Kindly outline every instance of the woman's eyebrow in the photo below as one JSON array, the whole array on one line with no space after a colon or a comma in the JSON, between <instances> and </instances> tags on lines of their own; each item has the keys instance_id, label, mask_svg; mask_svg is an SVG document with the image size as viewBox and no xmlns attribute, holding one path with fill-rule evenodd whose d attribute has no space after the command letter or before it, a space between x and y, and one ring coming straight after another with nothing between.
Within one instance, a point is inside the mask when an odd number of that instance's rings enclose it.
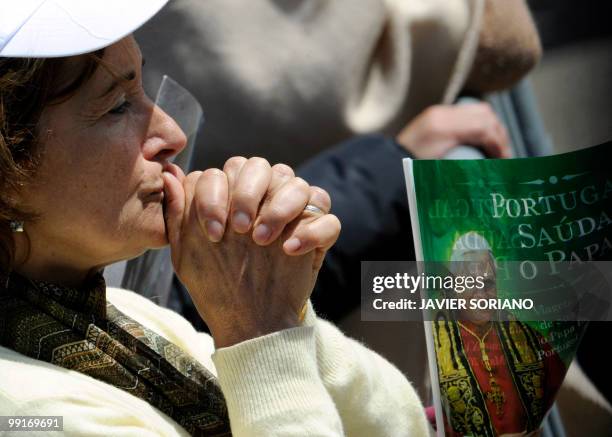
<instances>
[{"instance_id":1,"label":"woman's eyebrow","mask_svg":"<svg viewBox=\"0 0 612 437\"><path fill-rule=\"evenodd\" d=\"M115 79L112 83L98 98L102 98L108 95L114 91L120 83L128 82L133 81L136 77L136 72L133 70ZM142 58L141 66L145 66L145 58Z\"/></svg>"},{"instance_id":2,"label":"woman's eyebrow","mask_svg":"<svg viewBox=\"0 0 612 437\"><path fill-rule=\"evenodd\" d=\"M117 79L113 80L112 84L98 97L100 99L108 95L114 91L119 85L120 83L129 82L135 79L136 77L136 73L135 71L131 71L121 76Z\"/></svg>"}]
</instances>

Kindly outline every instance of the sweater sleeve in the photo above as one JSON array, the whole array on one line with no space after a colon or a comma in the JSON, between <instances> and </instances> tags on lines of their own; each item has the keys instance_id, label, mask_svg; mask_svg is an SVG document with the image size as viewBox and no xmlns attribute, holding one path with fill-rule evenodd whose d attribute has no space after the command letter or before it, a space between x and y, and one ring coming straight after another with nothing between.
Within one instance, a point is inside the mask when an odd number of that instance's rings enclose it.
<instances>
[{"instance_id":1,"label":"sweater sleeve","mask_svg":"<svg viewBox=\"0 0 612 437\"><path fill-rule=\"evenodd\" d=\"M311 327L298 327L249 340L230 347L218 349L213 356L221 386L227 402L232 432L235 437L257 436L282 437L301 436L344 436L343 426L337 410L318 373L316 350L315 329Z\"/></svg>"},{"instance_id":2,"label":"sweater sleeve","mask_svg":"<svg viewBox=\"0 0 612 437\"><path fill-rule=\"evenodd\" d=\"M314 327L319 371L322 380L337 408L347 436L429 436L424 409L415 390L403 374L384 358L355 340L345 336L339 329L330 323L317 317L310 303L303 326Z\"/></svg>"},{"instance_id":3,"label":"sweater sleeve","mask_svg":"<svg viewBox=\"0 0 612 437\"><path fill-rule=\"evenodd\" d=\"M231 347L217 350L213 356L221 386L226 397L234 436L342 436L355 437L428 436L428 431L423 407L413 387L400 371L382 357L354 340L347 337L330 323L316 317L310 304L303 327L278 332L243 342Z\"/></svg>"}]
</instances>

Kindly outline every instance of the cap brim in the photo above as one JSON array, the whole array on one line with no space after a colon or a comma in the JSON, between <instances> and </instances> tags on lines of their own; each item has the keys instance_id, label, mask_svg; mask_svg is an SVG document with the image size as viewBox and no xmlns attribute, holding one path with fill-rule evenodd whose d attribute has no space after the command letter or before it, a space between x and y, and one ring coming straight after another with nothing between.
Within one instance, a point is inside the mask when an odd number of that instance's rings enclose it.
<instances>
[{"instance_id":1,"label":"cap brim","mask_svg":"<svg viewBox=\"0 0 612 437\"><path fill-rule=\"evenodd\" d=\"M77 55L95 51L108 46L131 34L153 16L166 4L169 0L107 0L101 1L79 0L46 0L20 28L0 52L1 57L60 57Z\"/></svg>"}]
</instances>

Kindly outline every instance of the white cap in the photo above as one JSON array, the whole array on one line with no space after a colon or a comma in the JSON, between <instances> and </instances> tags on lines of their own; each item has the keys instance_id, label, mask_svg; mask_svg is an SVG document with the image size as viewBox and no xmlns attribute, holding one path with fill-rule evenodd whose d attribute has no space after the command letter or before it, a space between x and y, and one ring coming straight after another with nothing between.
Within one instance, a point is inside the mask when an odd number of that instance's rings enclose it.
<instances>
[{"instance_id":1,"label":"white cap","mask_svg":"<svg viewBox=\"0 0 612 437\"><path fill-rule=\"evenodd\" d=\"M0 0L0 57L56 57L71 56L95 51L108 46L131 34L160 10L169 0Z\"/></svg>"}]
</instances>

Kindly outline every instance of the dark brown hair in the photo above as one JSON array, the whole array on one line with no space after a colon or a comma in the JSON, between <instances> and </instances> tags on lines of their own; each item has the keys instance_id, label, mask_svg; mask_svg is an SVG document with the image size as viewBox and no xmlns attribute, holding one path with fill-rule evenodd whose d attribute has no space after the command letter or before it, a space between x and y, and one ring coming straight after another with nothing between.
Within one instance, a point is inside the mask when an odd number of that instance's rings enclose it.
<instances>
[{"instance_id":1,"label":"dark brown hair","mask_svg":"<svg viewBox=\"0 0 612 437\"><path fill-rule=\"evenodd\" d=\"M92 77L98 66L103 55L103 50L92 54L83 55L83 62L78 62L78 71L67 71L66 65L69 58L42 59L38 58L0 58L0 278L9 274L15 263L15 245L9 223L14 220L27 222L36 218L36 211L26 211L18 201L18 197L21 191L34 177L44 151L37 142L37 126L44 108L50 105L59 103L69 98Z\"/></svg>"}]
</instances>

